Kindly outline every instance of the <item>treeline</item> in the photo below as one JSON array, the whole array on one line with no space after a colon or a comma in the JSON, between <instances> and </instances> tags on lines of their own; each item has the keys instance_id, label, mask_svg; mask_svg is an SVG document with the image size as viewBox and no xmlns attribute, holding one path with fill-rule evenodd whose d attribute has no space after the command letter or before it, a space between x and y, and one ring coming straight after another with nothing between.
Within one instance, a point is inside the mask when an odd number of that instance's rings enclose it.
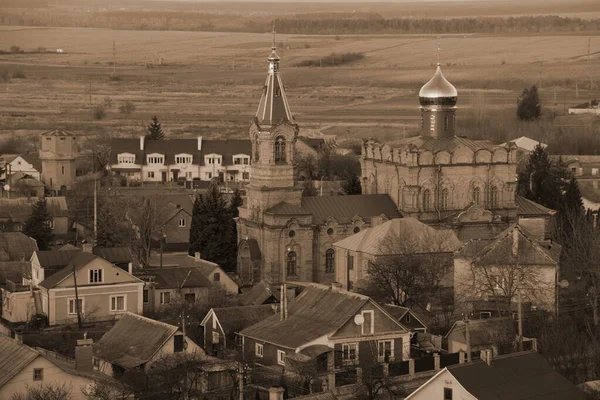
<instances>
[{"instance_id":1,"label":"treeline","mask_svg":"<svg viewBox=\"0 0 600 400\"><path fill-rule=\"evenodd\" d=\"M278 32L290 34L361 34L383 33L406 34L524 33L600 31L600 19L569 18L557 16L490 17L437 19L387 18L377 14L365 14L351 15L344 13L327 13L325 14L304 14L293 17L279 18L275 21ZM0 11L0 25L21 26L45 26L102 28L140 30L230 31L259 33L268 32L272 29L272 18L268 16L246 17L193 12L133 11L92 12L88 13L41 10L32 10L22 11L5 9Z\"/></svg>"},{"instance_id":2,"label":"treeline","mask_svg":"<svg viewBox=\"0 0 600 400\"><path fill-rule=\"evenodd\" d=\"M320 67L337 66L347 64L364 59L365 57L364 53L348 52L350 53L332 53L326 57L304 60L297 63L297 66L302 67Z\"/></svg>"}]
</instances>

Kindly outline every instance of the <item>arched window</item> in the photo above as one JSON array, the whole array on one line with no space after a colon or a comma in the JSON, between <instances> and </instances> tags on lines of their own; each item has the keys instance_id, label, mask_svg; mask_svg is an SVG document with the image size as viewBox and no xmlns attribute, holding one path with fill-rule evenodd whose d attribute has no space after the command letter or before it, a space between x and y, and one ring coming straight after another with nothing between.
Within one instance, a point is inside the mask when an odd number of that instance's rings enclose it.
<instances>
[{"instance_id":1,"label":"arched window","mask_svg":"<svg viewBox=\"0 0 600 400\"><path fill-rule=\"evenodd\" d=\"M423 210L426 211L430 209L430 207L431 193L429 189L426 189L423 193Z\"/></svg>"},{"instance_id":2,"label":"arched window","mask_svg":"<svg viewBox=\"0 0 600 400\"><path fill-rule=\"evenodd\" d=\"M441 191L440 206L441 210L447 210L449 207L449 192L447 188L445 188Z\"/></svg>"},{"instance_id":3,"label":"arched window","mask_svg":"<svg viewBox=\"0 0 600 400\"><path fill-rule=\"evenodd\" d=\"M328 273L333 273L335 269L335 254L333 249L328 249L325 254L325 272Z\"/></svg>"},{"instance_id":4,"label":"arched window","mask_svg":"<svg viewBox=\"0 0 600 400\"><path fill-rule=\"evenodd\" d=\"M478 187L474 187L472 190L472 199L473 203L479 205L480 203L480 188Z\"/></svg>"},{"instance_id":5,"label":"arched window","mask_svg":"<svg viewBox=\"0 0 600 400\"><path fill-rule=\"evenodd\" d=\"M275 146L274 150L275 154L275 161L276 163L285 162L286 160L286 146L285 139L282 137L278 137L275 141Z\"/></svg>"},{"instance_id":6,"label":"arched window","mask_svg":"<svg viewBox=\"0 0 600 400\"><path fill-rule=\"evenodd\" d=\"M297 257L295 252L292 251L287 254L287 258L286 269L287 276L296 276L297 274Z\"/></svg>"},{"instance_id":7,"label":"arched window","mask_svg":"<svg viewBox=\"0 0 600 400\"><path fill-rule=\"evenodd\" d=\"M446 116L444 116L444 131L447 131L449 127L449 118L446 114Z\"/></svg>"},{"instance_id":8,"label":"arched window","mask_svg":"<svg viewBox=\"0 0 600 400\"><path fill-rule=\"evenodd\" d=\"M254 160L257 161L259 160L259 144L258 135L255 135L254 140Z\"/></svg>"},{"instance_id":9,"label":"arched window","mask_svg":"<svg viewBox=\"0 0 600 400\"><path fill-rule=\"evenodd\" d=\"M497 208L498 206L498 190L496 186L491 186L489 196L490 208Z\"/></svg>"}]
</instances>

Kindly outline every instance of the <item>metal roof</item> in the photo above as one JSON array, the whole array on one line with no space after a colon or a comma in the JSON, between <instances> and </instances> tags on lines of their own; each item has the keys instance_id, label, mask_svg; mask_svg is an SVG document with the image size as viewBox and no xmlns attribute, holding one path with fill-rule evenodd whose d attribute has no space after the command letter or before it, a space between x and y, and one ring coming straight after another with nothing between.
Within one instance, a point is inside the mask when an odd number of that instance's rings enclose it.
<instances>
[{"instance_id":1,"label":"metal roof","mask_svg":"<svg viewBox=\"0 0 600 400\"><path fill-rule=\"evenodd\" d=\"M145 268L134 275L143 280L148 281L148 277L152 277L152 281L156 283L159 289L201 288L206 287L211 287L212 284L205 275L200 268L194 267L169 267L168 266L161 268Z\"/></svg>"},{"instance_id":2,"label":"metal roof","mask_svg":"<svg viewBox=\"0 0 600 400\"><path fill-rule=\"evenodd\" d=\"M457 97L458 95L457 89L443 76L440 65L438 64L435 72L432 78L421 88L419 93L419 97L432 98Z\"/></svg>"},{"instance_id":3,"label":"metal roof","mask_svg":"<svg viewBox=\"0 0 600 400\"><path fill-rule=\"evenodd\" d=\"M54 130L50 130L40 133L40 135L45 136L76 136L75 134L69 131L61 129L52 129Z\"/></svg>"},{"instance_id":4,"label":"metal roof","mask_svg":"<svg viewBox=\"0 0 600 400\"><path fill-rule=\"evenodd\" d=\"M325 196L302 197L301 208L303 212L313 214L313 223L322 224L327 218L331 217L335 219L339 222L351 220L352 217L358 216L369 221L372 217L384 215L388 218L398 218L401 216L396 207L395 203L388 194L372 194L370 195Z\"/></svg>"},{"instance_id":5,"label":"metal roof","mask_svg":"<svg viewBox=\"0 0 600 400\"><path fill-rule=\"evenodd\" d=\"M519 217L534 216L547 217L556 214L557 211L550 209L523 197L519 195L515 195L515 204L517 208L517 214Z\"/></svg>"},{"instance_id":6,"label":"metal roof","mask_svg":"<svg viewBox=\"0 0 600 400\"><path fill-rule=\"evenodd\" d=\"M53 288L59 283L65 279L75 271L80 269L85 266L98 257L96 255L86 252L78 251L75 255L64 268L58 271L51 275L38 285L48 289ZM62 252L75 252L73 251L65 250L67 251Z\"/></svg>"},{"instance_id":7,"label":"metal roof","mask_svg":"<svg viewBox=\"0 0 600 400\"><path fill-rule=\"evenodd\" d=\"M38 352L20 342L0 333L0 388L9 381L40 355Z\"/></svg>"},{"instance_id":8,"label":"metal roof","mask_svg":"<svg viewBox=\"0 0 600 400\"><path fill-rule=\"evenodd\" d=\"M218 308L213 308L212 310L222 328L225 335L231 335L268 318L276 313L276 307L267 303L266 305L256 305Z\"/></svg>"},{"instance_id":9,"label":"metal roof","mask_svg":"<svg viewBox=\"0 0 600 400\"><path fill-rule=\"evenodd\" d=\"M279 58L273 49L269 62L269 69L257 111L255 117L257 124L262 127L274 126L282 122L286 122L295 123L287 99L284 86L279 73Z\"/></svg>"},{"instance_id":10,"label":"metal roof","mask_svg":"<svg viewBox=\"0 0 600 400\"><path fill-rule=\"evenodd\" d=\"M280 299L280 291L267 282L265 281L261 281L255 285L240 296L240 300L241 304L246 306L253 305L261 305L265 303L269 298L274 297L279 303Z\"/></svg>"},{"instance_id":11,"label":"metal roof","mask_svg":"<svg viewBox=\"0 0 600 400\"><path fill-rule=\"evenodd\" d=\"M69 264L70 261L78 254L82 252L80 249L76 249L72 250L57 250L35 251L40 265L43 268L52 268L63 267Z\"/></svg>"},{"instance_id":12,"label":"metal roof","mask_svg":"<svg viewBox=\"0 0 600 400\"><path fill-rule=\"evenodd\" d=\"M125 247L117 247L103 248L95 247L92 253L110 262L115 264L120 263L128 263L133 261L133 259L129 248Z\"/></svg>"}]
</instances>

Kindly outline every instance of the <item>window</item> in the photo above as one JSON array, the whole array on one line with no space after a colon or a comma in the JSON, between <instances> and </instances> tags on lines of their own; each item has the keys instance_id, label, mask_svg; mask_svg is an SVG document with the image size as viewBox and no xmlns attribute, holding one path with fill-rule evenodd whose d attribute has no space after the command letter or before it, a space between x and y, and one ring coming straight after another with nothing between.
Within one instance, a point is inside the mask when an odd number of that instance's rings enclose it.
<instances>
[{"instance_id":1,"label":"window","mask_svg":"<svg viewBox=\"0 0 600 400\"><path fill-rule=\"evenodd\" d=\"M487 319L491 318L491 312L480 312L480 319Z\"/></svg>"},{"instance_id":2,"label":"window","mask_svg":"<svg viewBox=\"0 0 600 400\"><path fill-rule=\"evenodd\" d=\"M449 127L449 118L448 116L444 116L444 131L447 131Z\"/></svg>"},{"instance_id":3,"label":"window","mask_svg":"<svg viewBox=\"0 0 600 400\"><path fill-rule=\"evenodd\" d=\"M333 249L328 249L325 254L325 272L328 273L333 273L335 269L335 253Z\"/></svg>"},{"instance_id":4,"label":"window","mask_svg":"<svg viewBox=\"0 0 600 400\"><path fill-rule=\"evenodd\" d=\"M280 97L281 95L281 91L279 87L278 87L276 88L275 89L275 94L274 92L275 97Z\"/></svg>"},{"instance_id":5,"label":"window","mask_svg":"<svg viewBox=\"0 0 600 400\"><path fill-rule=\"evenodd\" d=\"M277 361L279 365L285 366L285 359L286 355L285 351L279 350L277 350Z\"/></svg>"},{"instance_id":6,"label":"window","mask_svg":"<svg viewBox=\"0 0 600 400\"><path fill-rule=\"evenodd\" d=\"M215 272L213 275L213 280L216 282L220 282L220 274L219 272Z\"/></svg>"},{"instance_id":7,"label":"window","mask_svg":"<svg viewBox=\"0 0 600 400\"><path fill-rule=\"evenodd\" d=\"M286 269L287 276L296 276L297 274L296 266L297 262L297 257L295 252L291 251L292 252L289 252L287 256Z\"/></svg>"},{"instance_id":8,"label":"window","mask_svg":"<svg viewBox=\"0 0 600 400\"><path fill-rule=\"evenodd\" d=\"M220 340L220 334L217 332L213 331L212 334L212 344L219 344Z\"/></svg>"},{"instance_id":9,"label":"window","mask_svg":"<svg viewBox=\"0 0 600 400\"><path fill-rule=\"evenodd\" d=\"M156 156L147 156L147 163L150 164L164 164L164 156L160 155Z\"/></svg>"},{"instance_id":10,"label":"window","mask_svg":"<svg viewBox=\"0 0 600 400\"><path fill-rule=\"evenodd\" d=\"M161 292L160 295L160 303L163 304L169 304L170 302L171 293L169 292Z\"/></svg>"},{"instance_id":11,"label":"window","mask_svg":"<svg viewBox=\"0 0 600 400\"><path fill-rule=\"evenodd\" d=\"M134 155L126 154L121 154L119 155L118 156L118 163L121 164L134 164L135 162L135 157Z\"/></svg>"},{"instance_id":12,"label":"window","mask_svg":"<svg viewBox=\"0 0 600 400\"><path fill-rule=\"evenodd\" d=\"M65 173L65 167L63 166L61 166L61 174L64 175Z\"/></svg>"},{"instance_id":13,"label":"window","mask_svg":"<svg viewBox=\"0 0 600 400\"><path fill-rule=\"evenodd\" d=\"M332 228L328 228L327 230L327 234L329 235L333 235L334 233L334 229Z\"/></svg>"},{"instance_id":14,"label":"window","mask_svg":"<svg viewBox=\"0 0 600 400\"><path fill-rule=\"evenodd\" d=\"M394 360L394 340L379 340L378 343L378 362L389 362Z\"/></svg>"},{"instance_id":15,"label":"window","mask_svg":"<svg viewBox=\"0 0 600 400\"><path fill-rule=\"evenodd\" d=\"M245 165L249 165L249 157L244 157L243 160L243 164Z\"/></svg>"},{"instance_id":16,"label":"window","mask_svg":"<svg viewBox=\"0 0 600 400\"><path fill-rule=\"evenodd\" d=\"M444 388L444 395L443 400L453 400L453 392L452 388Z\"/></svg>"},{"instance_id":17,"label":"window","mask_svg":"<svg viewBox=\"0 0 600 400\"><path fill-rule=\"evenodd\" d=\"M178 226L181 227L185 227L186 225L186 220L184 218L180 218L182 219L179 219Z\"/></svg>"},{"instance_id":18,"label":"window","mask_svg":"<svg viewBox=\"0 0 600 400\"><path fill-rule=\"evenodd\" d=\"M446 188L442 190L441 195L440 202L440 206L441 210L448 210L449 206L449 192Z\"/></svg>"},{"instance_id":19,"label":"window","mask_svg":"<svg viewBox=\"0 0 600 400\"><path fill-rule=\"evenodd\" d=\"M368 334L373 334L374 332L374 311L370 310L368 311L362 311L361 313L362 317L363 315L364 321L361 327L361 332L363 335Z\"/></svg>"},{"instance_id":20,"label":"window","mask_svg":"<svg viewBox=\"0 0 600 400\"><path fill-rule=\"evenodd\" d=\"M175 159L176 164L192 164L192 156L185 155L187 156L176 156Z\"/></svg>"},{"instance_id":21,"label":"window","mask_svg":"<svg viewBox=\"0 0 600 400\"><path fill-rule=\"evenodd\" d=\"M43 368L34 368L33 371L33 381L42 381L43 379Z\"/></svg>"},{"instance_id":22,"label":"window","mask_svg":"<svg viewBox=\"0 0 600 400\"><path fill-rule=\"evenodd\" d=\"M576 174L577 172L577 168L576 167L572 167L571 170L573 174Z\"/></svg>"},{"instance_id":23,"label":"window","mask_svg":"<svg viewBox=\"0 0 600 400\"><path fill-rule=\"evenodd\" d=\"M155 176L154 171L148 171L147 173L147 177L150 178L154 178Z\"/></svg>"},{"instance_id":24,"label":"window","mask_svg":"<svg viewBox=\"0 0 600 400\"><path fill-rule=\"evenodd\" d=\"M472 190L472 199L473 203L479 205L480 203L480 190L478 187L474 187Z\"/></svg>"},{"instance_id":25,"label":"window","mask_svg":"<svg viewBox=\"0 0 600 400\"><path fill-rule=\"evenodd\" d=\"M235 165L238 165L242 163L242 161L241 163L242 159L238 157L237 157L233 159Z\"/></svg>"},{"instance_id":26,"label":"window","mask_svg":"<svg viewBox=\"0 0 600 400\"><path fill-rule=\"evenodd\" d=\"M195 302L195 293L188 293L184 294L184 299L186 303L190 304L194 304Z\"/></svg>"},{"instance_id":27,"label":"window","mask_svg":"<svg viewBox=\"0 0 600 400\"><path fill-rule=\"evenodd\" d=\"M498 190L496 186L491 186L490 189L490 200L489 198L490 204L490 208L497 208L498 206Z\"/></svg>"},{"instance_id":28,"label":"window","mask_svg":"<svg viewBox=\"0 0 600 400\"><path fill-rule=\"evenodd\" d=\"M56 228L55 227L53 218L52 220L51 218L48 222L48 226L52 229Z\"/></svg>"},{"instance_id":29,"label":"window","mask_svg":"<svg viewBox=\"0 0 600 400\"><path fill-rule=\"evenodd\" d=\"M148 289L144 289L143 292L143 301L144 303L148 303L149 301L149 293Z\"/></svg>"},{"instance_id":30,"label":"window","mask_svg":"<svg viewBox=\"0 0 600 400\"><path fill-rule=\"evenodd\" d=\"M126 299L124 295L120 295L116 296L111 296L110 299L110 311L125 311L126 309Z\"/></svg>"},{"instance_id":31,"label":"window","mask_svg":"<svg viewBox=\"0 0 600 400\"><path fill-rule=\"evenodd\" d=\"M185 175L186 178L191 179L193 177L193 173L191 172L186 172Z\"/></svg>"},{"instance_id":32,"label":"window","mask_svg":"<svg viewBox=\"0 0 600 400\"><path fill-rule=\"evenodd\" d=\"M282 137L278 137L275 141L275 147L274 151L275 155L275 162L277 163L281 163L286 161L286 146L285 139Z\"/></svg>"},{"instance_id":33,"label":"window","mask_svg":"<svg viewBox=\"0 0 600 400\"><path fill-rule=\"evenodd\" d=\"M597 168L592 168L591 171L592 175L598 175L598 173L599 169Z\"/></svg>"},{"instance_id":34,"label":"window","mask_svg":"<svg viewBox=\"0 0 600 400\"><path fill-rule=\"evenodd\" d=\"M263 356L263 345L259 343L255 343L255 355L262 358Z\"/></svg>"},{"instance_id":35,"label":"window","mask_svg":"<svg viewBox=\"0 0 600 400\"><path fill-rule=\"evenodd\" d=\"M353 230L353 231L355 234L360 232L360 227L355 227Z\"/></svg>"},{"instance_id":36,"label":"window","mask_svg":"<svg viewBox=\"0 0 600 400\"><path fill-rule=\"evenodd\" d=\"M354 268L354 259L353 255L349 254L348 253L347 260L347 269L349 270L353 270Z\"/></svg>"},{"instance_id":37,"label":"window","mask_svg":"<svg viewBox=\"0 0 600 400\"><path fill-rule=\"evenodd\" d=\"M342 360L343 364L356 364L358 361L358 344L356 343L345 343L347 344L342 344Z\"/></svg>"},{"instance_id":38,"label":"window","mask_svg":"<svg viewBox=\"0 0 600 400\"><path fill-rule=\"evenodd\" d=\"M243 172L242 175L242 179L244 180L248 180L249 178L249 172Z\"/></svg>"},{"instance_id":39,"label":"window","mask_svg":"<svg viewBox=\"0 0 600 400\"><path fill-rule=\"evenodd\" d=\"M430 208L431 193L429 189L426 189L423 193L423 209L424 211L428 211Z\"/></svg>"},{"instance_id":40,"label":"window","mask_svg":"<svg viewBox=\"0 0 600 400\"><path fill-rule=\"evenodd\" d=\"M186 346L183 334L177 334L173 336L174 341L173 342L174 348L173 348L175 353L182 352L183 352Z\"/></svg>"},{"instance_id":41,"label":"window","mask_svg":"<svg viewBox=\"0 0 600 400\"><path fill-rule=\"evenodd\" d=\"M63 137L60 138L61 141L65 141L65 138Z\"/></svg>"},{"instance_id":42,"label":"window","mask_svg":"<svg viewBox=\"0 0 600 400\"><path fill-rule=\"evenodd\" d=\"M288 234L290 238L296 237L295 236L295 232L294 230L290 230Z\"/></svg>"},{"instance_id":43,"label":"window","mask_svg":"<svg viewBox=\"0 0 600 400\"><path fill-rule=\"evenodd\" d=\"M89 271L89 283L101 283L103 282L103 278L102 274L103 270L101 269L94 269Z\"/></svg>"},{"instance_id":44,"label":"window","mask_svg":"<svg viewBox=\"0 0 600 400\"><path fill-rule=\"evenodd\" d=\"M212 179L212 172L206 172L205 175L205 179L208 180Z\"/></svg>"},{"instance_id":45,"label":"window","mask_svg":"<svg viewBox=\"0 0 600 400\"><path fill-rule=\"evenodd\" d=\"M405 317L405 321L406 323L410 323L411 321L411 315L408 311Z\"/></svg>"},{"instance_id":46,"label":"window","mask_svg":"<svg viewBox=\"0 0 600 400\"><path fill-rule=\"evenodd\" d=\"M71 315L75 315L77 314L77 310L76 303L75 304L76 299L69 299L68 304L68 314ZM83 312L83 299L79 297L78 302L79 306L79 310L82 314Z\"/></svg>"}]
</instances>

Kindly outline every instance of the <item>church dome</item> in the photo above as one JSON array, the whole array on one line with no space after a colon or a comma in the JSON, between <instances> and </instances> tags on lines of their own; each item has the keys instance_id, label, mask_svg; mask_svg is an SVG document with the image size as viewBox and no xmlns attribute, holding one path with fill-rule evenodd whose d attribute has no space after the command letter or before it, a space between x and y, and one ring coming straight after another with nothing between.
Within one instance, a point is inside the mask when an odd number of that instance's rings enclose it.
<instances>
[{"instance_id":1,"label":"church dome","mask_svg":"<svg viewBox=\"0 0 600 400\"><path fill-rule=\"evenodd\" d=\"M443 75L440 67L438 63L437 69L434 75L421 89L419 93L419 98L421 106L435 105L452 106L456 106L458 91Z\"/></svg>"}]
</instances>

